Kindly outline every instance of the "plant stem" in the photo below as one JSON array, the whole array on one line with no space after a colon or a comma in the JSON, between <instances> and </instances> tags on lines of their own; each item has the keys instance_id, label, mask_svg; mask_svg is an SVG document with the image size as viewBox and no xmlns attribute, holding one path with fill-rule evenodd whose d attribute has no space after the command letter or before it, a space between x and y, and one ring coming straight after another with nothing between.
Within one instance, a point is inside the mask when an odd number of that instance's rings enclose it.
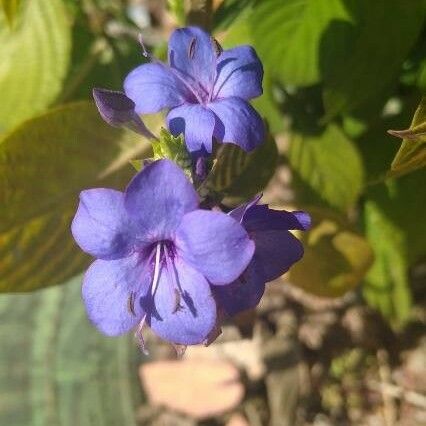
<instances>
[{"instance_id":1,"label":"plant stem","mask_svg":"<svg viewBox=\"0 0 426 426\"><path fill-rule=\"evenodd\" d=\"M212 19L212 12L213 8L212 5L212 0L185 0L186 21L187 25L194 25L199 26L203 28L208 31L211 29Z\"/></svg>"}]
</instances>

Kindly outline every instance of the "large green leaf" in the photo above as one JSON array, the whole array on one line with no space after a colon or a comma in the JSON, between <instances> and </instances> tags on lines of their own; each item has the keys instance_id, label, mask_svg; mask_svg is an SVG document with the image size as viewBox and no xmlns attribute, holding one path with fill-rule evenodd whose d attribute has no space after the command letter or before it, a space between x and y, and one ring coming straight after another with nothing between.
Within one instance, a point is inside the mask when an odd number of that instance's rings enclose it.
<instances>
[{"instance_id":1,"label":"large green leaf","mask_svg":"<svg viewBox=\"0 0 426 426\"><path fill-rule=\"evenodd\" d=\"M368 242L348 224L345 218L329 210L308 207L304 209L309 212L312 218L312 226L310 230L300 234L305 249L304 257L290 269L289 280L292 284L302 288L310 293L323 297L339 297L359 285L373 262L373 252Z\"/></svg>"},{"instance_id":2,"label":"large green leaf","mask_svg":"<svg viewBox=\"0 0 426 426\"><path fill-rule=\"evenodd\" d=\"M409 129L401 131L388 131L393 135L403 138L403 142L391 165L391 175L400 175L422 168L426 166L426 96L422 98L422 99L420 104L417 109Z\"/></svg>"},{"instance_id":3,"label":"large green leaf","mask_svg":"<svg viewBox=\"0 0 426 426\"><path fill-rule=\"evenodd\" d=\"M256 48L264 62L265 68L269 74L278 79L284 84L300 85L305 86L319 82L323 73L327 71L329 65L347 49L353 30L353 6L357 3L347 0L261 0L249 16L250 28Z\"/></svg>"},{"instance_id":4,"label":"large green leaf","mask_svg":"<svg viewBox=\"0 0 426 426\"><path fill-rule=\"evenodd\" d=\"M359 153L351 141L347 138L339 127L335 125L329 125L325 131L317 136L311 136L296 134L292 136L289 153L289 161L295 176L296 192L299 202L306 203L322 200L332 206L345 210L352 206L360 194L363 187L363 168Z\"/></svg>"},{"instance_id":5,"label":"large green leaf","mask_svg":"<svg viewBox=\"0 0 426 426\"><path fill-rule=\"evenodd\" d=\"M66 4L61 0L32 0L25 2L23 11L12 30L5 23L5 17L0 13L0 91L1 95L0 112L0 132L41 111L53 101L61 89L68 67L71 45L71 18L67 12Z\"/></svg>"},{"instance_id":6,"label":"large green leaf","mask_svg":"<svg viewBox=\"0 0 426 426\"><path fill-rule=\"evenodd\" d=\"M245 152L237 146L232 144L225 144L221 146L217 161L206 184L215 191L225 195L229 204L237 204L249 198L262 191L272 176L276 168L278 159L278 151L275 141L272 136L268 134L263 144L259 146L256 150L250 153Z\"/></svg>"},{"instance_id":7,"label":"large green leaf","mask_svg":"<svg viewBox=\"0 0 426 426\"><path fill-rule=\"evenodd\" d=\"M137 347L130 337L108 338L100 334L87 320L80 294L80 276L63 286L49 289L27 295L0 295L0 344L2 349L0 353L0 424L14 426L88 426L92 425L113 426L117 425L136 426L135 412L142 399L141 391L138 385L137 370L141 359Z\"/></svg>"},{"instance_id":8,"label":"large green leaf","mask_svg":"<svg viewBox=\"0 0 426 426\"><path fill-rule=\"evenodd\" d=\"M415 42L421 30L424 19L424 5L422 0L409 0L405 1L397 0L360 0L359 34L352 47L339 57L325 77L324 101L328 118L333 117L337 114L367 107L376 102L391 85L396 83L400 68L410 49Z\"/></svg>"},{"instance_id":9,"label":"large green leaf","mask_svg":"<svg viewBox=\"0 0 426 426\"><path fill-rule=\"evenodd\" d=\"M142 155L149 147L140 137L108 126L99 118L96 109L89 103L81 102L62 107L26 122L0 141L0 238L0 291L28 291L43 286L57 284L81 271L87 261L74 244L70 232L70 222L76 207L79 192L87 187L106 186L123 187L132 176L132 169L128 164L129 159Z\"/></svg>"}]
</instances>

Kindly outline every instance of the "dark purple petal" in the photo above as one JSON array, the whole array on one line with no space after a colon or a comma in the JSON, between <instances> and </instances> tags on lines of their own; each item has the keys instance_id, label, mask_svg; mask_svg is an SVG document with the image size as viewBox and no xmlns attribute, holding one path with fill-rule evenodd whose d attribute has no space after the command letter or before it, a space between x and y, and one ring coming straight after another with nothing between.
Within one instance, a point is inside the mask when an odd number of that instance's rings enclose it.
<instances>
[{"instance_id":1,"label":"dark purple petal","mask_svg":"<svg viewBox=\"0 0 426 426\"><path fill-rule=\"evenodd\" d=\"M168 126L170 131L174 136L178 136L180 134L184 134L186 146L190 152L206 151L211 154L212 148L212 140L215 124L215 118L214 114L203 106L198 104L188 104L172 109L169 113L167 117Z\"/></svg>"},{"instance_id":2,"label":"dark purple petal","mask_svg":"<svg viewBox=\"0 0 426 426\"><path fill-rule=\"evenodd\" d=\"M216 305L208 283L202 274L180 259L175 257L174 261L169 263L161 269L159 281L154 297L154 301L152 305L152 299L145 305L148 312L147 322L158 336L168 341L179 344L188 345L202 343L216 324Z\"/></svg>"},{"instance_id":3,"label":"dark purple petal","mask_svg":"<svg viewBox=\"0 0 426 426\"><path fill-rule=\"evenodd\" d=\"M257 264L252 261L240 277L231 284L223 286L215 286L213 289L218 304L223 307L228 315L232 316L242 311L253 308L259 303L264 293L265 287L265 281L262 275L257 272L256 265Z\"/></svg>"},{"instance_id":4,"label":"dark purple petal","mask_svg":"<svg viewBox=\"0 0 426 426\"><path fill-rule=\"evenodd\" d=\"M179 72L185 79L203 99L207 99L212 90L215 76L216 60L217 60L212 39L209 34L199 28L193 27L176 29L173 33L169 41L168 52L169 62L170 66Z\"/></svg>"},{"instance_id":5,"label":"dark purple petal","mask_svg":"<svg viewBox=\"0 0 426 426\"><path fill-rule=\"evenodd\" d=\"M220 142L233 143L246 151L250 151L254 149L263 142L265 133L264 124L261 118L251 105L242 99L237 97L232 97L220 100L208 104L208 108L216 114L216 125L214 131L214 135Z\"/></svg>"},{"instance_id":6,"label":"dark purple petal","mask_svg":"<svg viewBox=\"0 0 426 426\"><path fill-rule=\"evenodd\" d=\"M89 268L84 277L82 291L82 295L90 321L103 333L109 336L116 336L128 332L140 322L144 314L139 300L149 289L151 277L136 254L126 258L112 261L96 260Z\"/></svg>"},{"instance_id":7,"label":"dark purple petal","mask_svg":"<svg viewBox=\"0 0 426 426\"><path fill-rule=\"evenodd\" d=\"M300 211L290 212L283 210L275 210L271 209L266 205L255 205L247 209L244 215L243 220L244 227L249 231L274 230L307 230L310 226L310 216L305 212Z\"/></svg>"},{"instance_id":8,"label":"dark purple petal","mask_svg":"<svg viewBox=\"0 0 426 426\"><path fill-rule=\"evenodd\" d=\"M130 251L132 247L132 233L129 221L124 206L124 194L116 190L98 188L82 191L80 194L80 202L76 213L72 223L71 229L75 240L82 250L91 255L97 258L106 259L116 259L126 256Z\"/></svg>"},{"instance_id":9,"label":"dark purple petal","mask_svg":"<svg viewBox=\"0 0 426 426\"><path fill-rule=\"evenodd\" d=\"M100 114L105 121L112 126L117 127L126 127L150 139L155 137L146 127L135 111L135 103L123 93L104 89L95 88L93 91L93 95L95 102Z\"/></svg>"},{"instance_id":10,"label":"dark purple petal","mask_svg":"<svg viewBox=\"0 0 426 426\"><path fill-rule=\"evenodd\" d=\"M156 241L163 239L170 239L185 214L198 208L198 195L184 173L176 164L169 160L159 160L147 166L133 178L125 192L124 203L127 213L137 225L138 229L137 239L143 242Z\"/></svg>"},{"instance_id":11,"label":"dark purple petal","mask_svg":"<svg viewBox=\"0 0 426 426\"><path fill-rule=\"evenodd\" d=\"M246 203L241 205L229 212L229 215L239 222L241 223L243 220L247 211L257 204L260 200L263 195L264 194L257 194L253 199Z\"/></svg>"},{"instance_id":12,"label":"dark purple petal","mask_svg":"<svg viewBox=\"0 0 426 426\"><path fill-rule=\"evenodd\" d=\"M203 274L212 284L219 285L228 284L237 278L245 269L253 256L254 246L247 233L239 223L225 213L202 210L197 210L184 216L176 234L176 244L179 252L183 259Z\"/></svg>"},{"instance_id":13,"label":"dark purple petal","mask_svg":"<svg viewBox=\"0 0 426 426\"><path fill-rule=\"evenodd\" d=\"M135 111L140 114L155 113L167 108L172 108L177 106L192 98L191 94L186 87L175 75L171 70L161 63L149 63L138 67L128 74L124 82L124 89L126 94L135 104Z\"/></svg>"},{"instance_id":14,"label":"dark purple petal","mask_svg":"<svg viewBox=\"0 0 426 426\"><path fill-rule=\"evenodd\" d=\"M281 276L296 262L302 258L303 254L303 247L300 241L289 232L280 230L262 230L264 231L253 232L249 233L255 242L255 254L253 260L256 263L258 270L262 275L264 282L269 282Z\"/></svg>"},{"instance_id":15,"label":"dark purple petal","mask_svg":"<svg viewBox=\"0 0 426 426\"><path fill-rule=\"evenodd\" d=\"M262 88L263 68L261 63L254 49L250 46L239 46L222 52L218 59L217 70L217 74L213 94L213 99L230 97L235 96L248 100L260 96L263 92Z\"/></svg>"}]
</instances>

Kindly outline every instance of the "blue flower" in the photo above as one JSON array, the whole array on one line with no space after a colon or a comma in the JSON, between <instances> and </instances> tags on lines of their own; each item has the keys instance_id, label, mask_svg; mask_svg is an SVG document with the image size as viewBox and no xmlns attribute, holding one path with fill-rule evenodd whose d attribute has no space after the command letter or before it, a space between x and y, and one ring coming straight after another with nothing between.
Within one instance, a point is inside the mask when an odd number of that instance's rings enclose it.
<instances>
[{"instance_id":1,"label":"blue flower","mask_svg":"<svg viewBox=\"0 0 426 426\"><path fill-rule=\"evenodd\" d=\"M255 307L259 302L265 290L265 283L276 279L286 272L293 264L303 257L303 247L299 240L291 234L288 230L307 230L310 226L310 217L307 213L300 211L289 212L270 209L267 205L257 205L260 195L252 201L230 212L230 216L237 220L244 226L251 238L255 243L255 253L248 267L239 278L229 285L221 287L215 287L214 292L218 302L228 315L234 315L241 311Z\"/></svg>"},{"instance_id":2,"label":"blue flower","mask_svg":"<svg viewBox=\"0 0 426 426\"><path fill-rule=\"evenodd\" d=\"M212 152L212 137L220 142L236 144L248 152L263 142L264 134L264 125L260 116L247 101L262 94L262 86L263 70L262 65L253 48L249 46L241 46L223 51L214 39L201 29L192 27L175 30L170 39L168 51L169 66L158 61L142 65L132 71L124 81L125 94L135 103L136 112L140 114L154 113L166 108L170 110L167 117L169 129L175 136L183 133L189 152Z\"/></svg>"},{"instance_id":3,"label":"blue flower","mask_svg":"<svg viewBox=\"0 0 426 426\"><path fill-rule=\"evenodd\" d=\"M159 160L147 166L134 177L124 193L109 189L89 189L81 193L79 206L72 224L72 233L77 243L83 250L96 258L84 276L82 293L89 318L100 331L107 335L119 335L127 332L139 324L138 333L142 342L141 331L144 324L148 324L157 335L170 342L187 345L204 342L216 323L216 305L211 288L228 284L236 279L248 265L253 255L254 245L241 224L232 217L223 213L199 209L197 193L182 171L170 160Z\"/></svg>"}]
</instances>

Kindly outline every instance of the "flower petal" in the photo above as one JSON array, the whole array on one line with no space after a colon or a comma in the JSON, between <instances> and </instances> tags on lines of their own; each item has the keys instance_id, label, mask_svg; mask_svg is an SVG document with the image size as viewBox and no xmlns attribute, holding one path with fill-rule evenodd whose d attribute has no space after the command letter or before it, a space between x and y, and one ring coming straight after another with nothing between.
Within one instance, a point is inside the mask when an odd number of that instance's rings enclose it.
<instances>
[{"instance_id":1,"label":"flower petal","mask_svg":"<svg viewBox=\"0 0 426 426\"><path fill-rule=\"evenodd\" d=\"M303 247L300 241L288 231L270 230L266 231L252 232L250 236L254 239L256 248L253 260L257 265L259 273L261 273L264 282L268 282L278 278L282 275L296 262L302 258L303 254Z\"/></svg>"},{"instance_id":2,"label":"flower petal","mask_svg":"<svg viewBox=\"0 0 426 426\"><path fill-rule=\"evenodd\" d=\"M240 277L231 284L223 286L215 286L213 289L217 301L225 310L228 315L232 316L242 311L253 308L260 302L265 290L265 281L262 275L258 273L256 263L252 261Z\"/></svg>"},{"instance_id":3,"label":"flower petal","mask_svg":"<svg viewBox=\"0 0 426 426\"><path fill-rule=\"evenodd\" d=\"M155 113L165 108L171 108L181 104L193 96L179 79L175 75L171 70L161 63L151 63L141 65L129 73L124 82L124 89L126 94L135 104L135 111L140 114Z\"/></svg>"},{"instance_id":4,"label":"flower petal","mask_svg":"<svg viewBox=\"0 0 426 426\"><path fill-rule=\"evenodd\" d=\"M198 195L184 173L176 164L169 160L158 160L147 166L133 178L125 192L124 203L127 213L137 225L138 232L137 239L147 242L170 238L185 214L198 208Z\"/></svg>"},{"instance_id":5,"label":"flower petal","mask_svg":"<svg viewBox=\"0 0 426 426\"><path fill-rule=\"evenodd\" d=\"M251 151L264 141L264 124L261 118L251 105L242 99L237 97L229 97L229 98L218 100L208 104L208 108L215 113L217 117L216 124L214 131L214 137L220 141L226 143L233 143L239 146L246 151Z\"/></svg>"},{"instance_id":6,"label":"flower petal","mask_svg":"<svg viewBox=\"0 0 426 426\"><path fill-rule=\"evenodd\" d=\"M179 72L195 90L205 98L209 95L212 89L215 75L216 61L217 60L212 39L209 34L197 27L187 27L175 30L171 36L169 41L168 52L169 62L170 66Z\"/></svg>"},{"instance_id":7,"label":"flower petal","mask_svg":"<svg viewBox=\"0 0 426 426\"><path fill-rule=\"evenodd\" d=\"M219 285L228 284L237 278L249 264L254 252L254 245L247 233L239 223L225 213L202 210L197 210L184 216L176 234L176 245L183 259L199 271L213 284Z\"/></svg>"},{"instance_id":8,"label":"flower petal","mask_svg":"<svg viewBox=\"0 0 426 426\"><path fill-rule=\"evenodd\" d=\"M80 202L76 213L72 223L71 229L75 240L82 250L97 258L109 260L124 257L130 252L132 244L131 227L124 206L124 193L115 190L99 188L82 191L80 194Z\"/></svg>"},{"instance_id":9,"label":"flower petal","mask_svg":"<svg viewBox=\"0 0 426 426\"><path fill-rule=\"evenodd\" d=\"M90 321L103 333L109 336L117 336L127 332L140 322L144 313L139 300L149 289L151 275L136 254L126 258L112 261L96 260L89 268L84 277L82 289L82 295Z\"/></svg>"},{"instance_id":10,"label":"flower petal","mask_svg":"<svg viewBox=\"0 0 426 426\"><path fill-rule=\"evenodd\" d=\"M311 221L308 213L301 211L295 211L291 212L284 210L277 210L271 209L266 205L252 205L244 212L243 222L244 226L249 232L253 230L255 231L268 230L305 230L309 229Z\"/></svg>"},{"instance_id":11,"label":"flower petal","mask_svg":"<svg viewBox=\"0 0 426 426\"><path fill-rule=\"evenodd\" d=\"M211 154L212 148L212 140L215 124L215 118L214 114L203 106L198 104L188 104L172 109L167 116L168 126L170 131L174 136L178 136L180 134L184 134L186 146L190 152L206 151Z\"/></svg>"},{"instance_id":12,"label":"flower petal","mask_svg":"<svg viewBox=\"0 0 426 426\"><path fill-rule=\"evenodd\" d=\"M135 103L122 92L108 90L106 89L95 88L93 91L93 96L97 107L102 118L110 125L116 127L126 127L150 139L155 137L149 130L135 111Z\"/></svg>"},{"instance_id":13,"label":"flower petal","mask_svg":"<svg viewBox=\"0 0 426 426\"><path fill-rule=\"evenodd\" d=\"M261 63L254 49L250 46L239 46L222 52L218 59L217 70L217 75L213 95L213 99L219 98L224 98L234 96L248 100L260 96L263 92L262 88L263 68Z\"/></svg>"},{"instance_id":14,"label":"flower petal","mask_svg":"<svg viewBox=\"0 0 426 426\"><path fill-rule=\"evenodd\" d=\"M216 305L208 283L202 274L176 256L173 263L161 269L158 286L154 295L154 304L146 308L148 312L147 322L158 336L168 341L179 344L188 345L202 343L216 324Z\"/></svg>"}]
</instances>

